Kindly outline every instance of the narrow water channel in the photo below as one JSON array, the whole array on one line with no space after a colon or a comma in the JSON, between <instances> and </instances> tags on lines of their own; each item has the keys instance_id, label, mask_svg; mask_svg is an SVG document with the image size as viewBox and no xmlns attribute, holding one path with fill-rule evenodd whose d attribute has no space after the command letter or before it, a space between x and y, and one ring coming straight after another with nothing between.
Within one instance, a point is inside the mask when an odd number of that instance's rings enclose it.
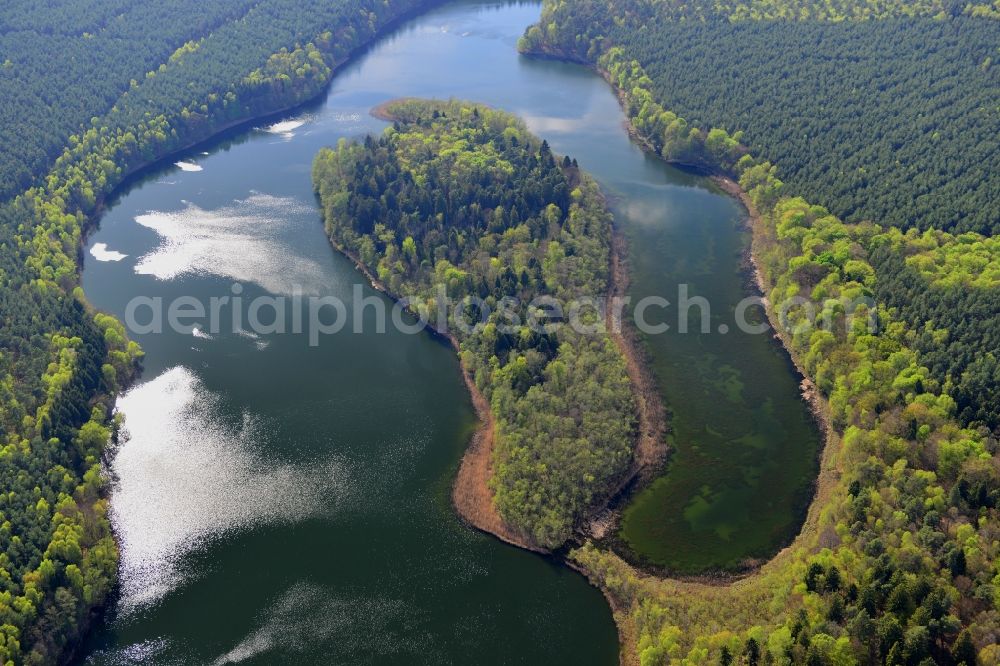
<instances>
[{"instance_id":1,"label":"narrow water channel","mask_svg":"<svg viewBox=\"0 0 1000 666\"><path fill-rule=\"evenodd\" d=\"M649 295L663 295L672 305L646 318L652 323L671 326L665 333L645 336L652 368L667 407L671 452L667 472L633 498L623 511L620 535L634 554L642 561L680 574L739 569L769 557L795 537L810 502L817 473L820 434L805 402L801 399L797 369L770 332L758 333L765 317L759 305L751 304L738 316L738 308L750 289L744 255L749 243L749 232L743 228L743 214L735 200L697 188L681 188L676 177L665 177L659 186L643 180L620 185L625 194L619 207L630 249L633 301ZM664 172L669 169L654 161L647 168ZM667 187L669 195L657 197L651 192ZM683 320L687 320L688 333L681 332Z\"/></svg>"},{"instance_id":2,"label":"narrow water channel","mask_svg":"<svg viewBox=\"0 0 1000 666\"><path fill-rule=\"evenodd\" d=\"M511 548L461 525L450 507L449 487L475 421L453 352L430 336L374 331L369 308L363 334L353 334L352 311L360 278L349 262L333 252L324 237L309 178L312 159L319 147L385 127L367 113L372 106L397 96L454 97L478 100L519 114L560 153L568 153L598 177L614 199L620 223L633 243L634 295L662 292L697 276L699 294L715 289L733 304L741 292L739 209L705 182L651 160L629 142L615 96L600 78L578 66L517 56L515 40L538 17L539 5L459 2L426 13L385 38L338 75L324 100L274 125L236 132L149 173L113 201L87 248L83 287L94 306L122 317L143 297L136 319L149 324L149 311L187 296L205 304L222 297L249 299L263 295L336 295L348 303L348 325L313 348L305 334L250 335L227 322L217 334L207 329L133 335L147 352L143 380L119 400L128 437L113 457L112 515L122 548L120 597L83 652L85 664L617 663L617 637L607 603L583 578L553 561ZM729 347L735 337L677 347L671 335L650 339L657 375L674 412L675 467L626 513L624 536L636 551L670 564L716 542L779 545L797 526L793 505L807 488L815 447L794 428L809 425L784 358L766 335ZM696 446L725 459L726 473L678 485L672 478ZM756 529L755 498L766 490L779 518ZM691 377L670 384L680 348ZM719 447L739 445L757 453L726 456ZM366 285L359 296L381 299ZM689 405L676 387L690 387Z\"/></svg>"}]
</instances>

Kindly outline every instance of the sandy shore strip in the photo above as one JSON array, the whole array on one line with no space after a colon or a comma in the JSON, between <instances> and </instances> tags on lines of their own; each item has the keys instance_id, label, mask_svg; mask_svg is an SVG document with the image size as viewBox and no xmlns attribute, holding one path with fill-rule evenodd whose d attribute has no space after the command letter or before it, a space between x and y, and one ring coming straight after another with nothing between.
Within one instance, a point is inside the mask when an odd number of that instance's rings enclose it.
<instances>
[{"instance_id":1,"label":"sandy shore strip","mask_svg":"<svg viewBox=\"0 0 1000 666\"><path fill-rule=\"evenodd\" d=\"M507 525L496 510L489 482L492 476L492 457L496 426L489 403L475 384L468 370L461 363L461 372L480 422L461 461L452 489L452 502L458 514L464 522L505 542L534 552L545 553L550 552L532 543L530 539ZM388 289L360 260L353 252L331 240L331 244L335 249L353 262L357 270L367 278L373 288L398 302L399 298ZM428 330L448 340L456 354L460 353L459 342L455 336L438 330L428 324Z\"/></svg>"}]
</instances>

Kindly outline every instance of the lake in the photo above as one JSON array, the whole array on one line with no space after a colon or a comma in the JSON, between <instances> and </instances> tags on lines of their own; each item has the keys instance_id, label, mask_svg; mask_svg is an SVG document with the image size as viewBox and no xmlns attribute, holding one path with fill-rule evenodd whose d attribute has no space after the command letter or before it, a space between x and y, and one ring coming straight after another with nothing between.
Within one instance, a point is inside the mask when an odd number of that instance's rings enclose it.
<instances>
[{"instance_id":1,"label":"lake","mask_svg":"<svg viewBox=\"0 0 1000 666\"><path fill-rule=\"evenodd\" d=\"M450 506L450 486L476 421L453 350L428 334L375 333L373 308L359 311L365 333L355 335L350 306L346 327L312 345L305 333L254 335L225 317L222 328L132 334L147 353L142 381L119 399L127 437L112 456L112 518L121 546L121 588L113 607L83 649L86 664L164 664L617 663L618 641L610 610L600 593L559 561L512 548L461 524ZM278 296L331 294L348 303L380 297L325 239L309 173L318 148L386 127L368 112L375 105L399 95L477 100L518 114L558 152L573 156L602 182L629 243L634 297L659 293L674 302L678 283L711 300L721 322L745 293L739 257L746 244L739 206L705 179L668 167L630 144L616 98L604 81L581 66L518 56L516 38L538 17L540 5L459 2L429 11L381 39L337 75L324 99L285 117L235 131L150 170L115 198L88 243L82 286L99 309L148 323L155 304ZM621 540L640 558L675 569L699 570L773 552L795 534L815 476L818 439L786 356L769 335L650 335L652 363L669 409L674 452L665 474L625 509Z\"/></svg>"}]
</instances>

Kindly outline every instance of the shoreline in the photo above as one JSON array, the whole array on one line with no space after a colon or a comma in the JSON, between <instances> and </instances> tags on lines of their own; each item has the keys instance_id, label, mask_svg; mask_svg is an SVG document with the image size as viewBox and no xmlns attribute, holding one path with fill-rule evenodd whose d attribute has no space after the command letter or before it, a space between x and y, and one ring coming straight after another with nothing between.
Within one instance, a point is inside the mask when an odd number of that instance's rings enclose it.
<instances>
[{"instance_id":1,"label":"shoreline","mask_svg":"<svg viewBox=\"0 0 1000 666\"><path fill-rule=\"evenodd\" d=\"M624 359L636 406L637 428L632 465L622 479L601 504L594 507L589 518L577 529L594 539L601 540L617 528L621 516L622 498L630 496L653 481L666 461L670 448L666 440L667 428L667 411L648 361L647 353L634 328L615 314L622 315L613 306L613 299L625 296L630 282L627 242L622 231L612 223L609 251L609 276L605 307L605 327L608 336L615 344Z\"/></svg>"},{"instance_id":2,"label":"shoreline","mask_svg":"<svg viewBox=\"0 0 1000 666\"><path fill-rule=\"evenodd\" d=\"M427 0L422 4L413 8L388 21L376 31L369 40L351 50L344 58L330 65L330 75L315 94L289 104L280 103L273 109L225 122L211 128L203 135L152 159L137 164L122 173L120 181L107 192L96 197L94 208L81 224L79 241L76 251L77 273L75 287L82 287L82 273L85 269L86 253L85 248L91 235L98 230L102 219L107 212L107 202L126 192L133 184L141 180L145 174L178 158L182 158L198 148L207 147L225 138L227 133L254 129L256 124L270 120L278 120L320 102L323 97L328 94L334 80L342 68L366 51L390 32L400 27L407 21L442 4L444 0ZM90 312L99 312L83 292L82 304ZM128 382L130 386L141 379L142 371L141 367ZM124 385L118 392L109 396L115 399L128 387ZM49 165L46 175L50 173L54 165ZM21 192L10 199L14 199L25 194Z\"/></svg>"},{"instance_id":3,"label":"shoreline","mask_svg":"<svg viewBox=\"0 0 1000 666\"><path fill-rule=\"evenodd\" d=\"M106 203L125 191L132 183L147 171L188 154L195 149L206 146L220 140L228 132L254 128L251 125L272 119L277 120L320 101L329 92L333 82L345 65L349 64L392 31L402 26L405 22L441 5L445 0L426 0L420 4L387 21L368 40L352 49L343 58L329 65L330 75L315 93L292 103L277 102L275 108L221 123L206 130L206 133L152 159L138 164L122 173L120 181L106 193L97 197L93 212L87 216L81 227L81 236L78 248L78 277L76 286L80 286L79 278L84 266L85 246L90 234L98 228L101 219L107 211ZM47 167L46 175L51 173L54 163ZM25 194L20 192L9 200ZM91 306L85 299L85 305Z\"/></svg>"},{"instance_id":4,"label":"shoreline","mask_svg":"<svg viewBox=\"0 0 1000 666\"><path fill-rule=\"evenodd\" d=\"M787 354L801 379L799 387L801 398L808 406L821 436L822 444L817 452L818 471L813 484L813 491L801 528L791 542L748 575L752 575L777 562L797 547L816 530L819 520L819 515L836 486L841 474L836 458L840 448L841 436L832 426L829 406L826 400L819 392L792 346L791 340L786 332L778 326L779 319L768 296L770 286L761 268L760 245L766 241L766 224L747 193L739 184L727 176L713 175L712 180L727 194L739 201L746 211L746 218L744 223L751 232L751 241L746 256L754 282L762 295L768 322L776 339Z\"/></svg>"},{"instance_id":5,"label":"shoreline","mask_svg":"<svg viewBox=\"0 0 1000 666\"><path fill-rule=\"evenodd\" d=\"M630 139L644 151L671 166L693 169L709 179L727 195L738 201L747 212L743 223L752 233L746 256L753 283L763 298L767 319L775 337L801 377L800 387L801 397L807 404L820 432L822 443L817 454L819 468L813 486L813 492L799 531L788 544L750 570L727 576L712 574L685 576L664 575L629 562L612 548L607 550L639 579L670 583L684 587L693 586L730 587L752 579L766 570L779 565L795 550L802 547L815 547L815 543L803 543L808 539L821 539L822 535L816 534L821 513L841 474L836 460L840 445L840 436L832 427L829 417L829 408L795 354L786 333L777 325L778 318L768 297L770 290L761 268L759 246L763 241L765 224L749 196L735 180L715 169L664 158L635 127L627 113L627 93L614 84L608 72L595 64L558 50L544 47L520 52L524 55L579 64L595 72L608 84L618 100L624 116L623 125ZM620 664L630 666L639 662L634 625L628 613L629 606L622 603L586 566L567 558L567 563L582 574L603 593L611 608L620 639Z\"/></svg>"},{"instance_id":6,"label":"shoreline","mask_svg":"<svg viewBox=\"0 0 1000 666\"><path fill-rule=\"evenodd\" d=\"M639 419L639 430L634 455L636 463L635 475L641 482L650 480L641 478L663 463L669 448L664 438L667 430L666 411L652 371L644 356L644 349L633 327L621 321L614 321L614 310L609 305L607 316L609 335L617 344L625 359L636 400ZM627 243L621 231L612 226L608 299L609 304L613 298L625 296L632 277L627 263L628 255Z\"/></svg>"},{"instance_id":7,"label":"shoreline","mask_svg":"<svg viewBox=\"0 0 1000 666\"><path fill-rule=\"evenodd\" d=\"M543 47L539 50L521 51L524 55L579 64L597 73L610 87L618 100L624 116L623 125L628 135L643 151L673 167L692 170L711 181L727 195L739 202L746 211L745 227L751 231L751 240L746 255L753 282L763 300L768 321L774 336L790 359L800 377L800 396L807 404L823 439L823 445L817 455L821 467L815 484L815 490L800 532L789 544L756 566L746 571L728 574L710 573L685 576L665 576L673 580L687 581L723 585L742 580L753 575L797 542L808 522L819 494L824 462L828 457L827 449L836 435L831 426L825 402L792 349L791 341L778 325L778 318L768 297L769 289L759 261L758 248L763 232L764 222L749 196L736 181L716 168L664 158L635 127L627 113L627 94L613 83L608 72L596 65L556 49ZM654 571L647 571L635 565L629 566L657 578L665 578Z\"/></svg>"},{"instance_id":8,"label":"shoreline","mask_svg":"<svg viewBox=\"0 0 1000 666\"><path fill-rule=\"evenodd\" d=\"M489 486L492 469L492 455L496 426L489 403L476 385L471 375L460 357L461 349L458 339L453 334L440 331L428 322L427 331L440 338L447 341L459 358L459 369L475 410L479 424L472 436L459 464L459 468L452 485L451 498L452 504L461 520L468 525L511 545L533 552L547 555L552 552L535 545L526 535L521 534L505 523L493 505L493 493ZM365 266L357 255L327 236L330 246L353 263L356 270L367 278L372 288L396 302L401 300Z\"/></svg>"},{"instance_id":9,"label":"shoreline","mask_svg":"<svg viewBox=\"0 0 1000 666\"><path fill-rule=\"evenodd\" d=\"M605 599L611 611L618 636L619 648L619 666L641 666L638 649L638 642L634 628L628 621L628 606L622 603L604 586L593 576L587 568L572 558L568 557L563 560L566 566L584 577L588 583L599 591Z\"/></svg>"},{"instance_id":10,"label":"shoreline","mask_svg":"<svg viewBox=\"0 0 1000 666\"><path fill-rule=\"evenodd\" d=\"M114 317L113 313L102 311L91 303L82 287L82 274L85 269L86 255L85 248L92 234L99 230L101 220L108 211L107 202L117 197L141 179L145 174L186 155L199 148L221 139L226 133L242 129L271 118L283 117L313 102L325 93L337 70L352 58L353 54L332 68L330 80L323 85L322 90L310 98L257 115L227 122L210 130L206 135L148 161L136 165L122 174L121 181L105 194L97 198L94 209L81 224L79 241L76 254L77 272L74 286L80 288L82 306L91 315L98 313L107 314ZM61 655L68 663L75 663L80 657L79 652L98 621L112 611L113 599L117 596L120 583L117 568L114 581L107 598L89 607L80 628L80 639L66 647ZM119 397L141 381L145 370L141 359L138 367L119 387L115 392L93 396L91 400L108 398L112 414ZM110 502L110 484L102 484L97 496ZM109 455L113 448L107 445L101 451L102 462L110 469ZM112 527L111 536L119 553L122 547L117 533ZM113 431L117 437L117 424L112 423Z\"/></svg>"},{"instance_id":11,"label":"shoreline","mask_svg":"<svg viewBox=\"0 0 1000 666\"><path fill-rule=\"evenodd\" d=\"M832 432L824 402L813 381L809 376L794 352L786 332L777 325L778 318L768 295L770 288L761 268L758 246L762 240L764 221L746 191L735 181L727 176L715 174L710 177L713 182L728 195L740 202L746 213L744 224L751 232L751 243L746 252L746 259L755 285L760 293L774 338L779 341L801 377L800 388L801 397L809 406L811 412L824 439L829 438Z\"/></svg>"},{"instance_id":12,"label":"shoreline","mask_svg":"<svg viewBox=\"0 0 1000 666\"><path fill-rule=\"evenodd\" d=\"M91 303L82 288L82 274L85 269L86 255L85 249L91 234L95 233L108 209L108 202L122 194L148 172L188 154L200 147L212 144L224 138L227 133L251 129L258 123L287 116L298 110L319 102L328 94L334 80L344 67L361 55L389 33L415 17L441 4L441 0L426 0L420 4L387 21L366 41L352 49L341 59L331 64L329 78L321 84L315 93L291 103L276 102L274 108L206 128L203 134L192 138L185 143L153 158L136 164L122 173L119 182L106 192L96 197L93 209L80 223L80 232L76 250L76 271L74 288L80 288L80 300L86 312L91 314L102 312ZM120 584L116 565L114 580L106 598L88 605L78 631L78 638L66 644L58 656L68 663L75 663L86 640L98 622L110 612ZM130 388L141 381L145 369L141 359L138 366L117 391L92 395L90 401L108 399L112 412L117 399ZM110 501L110 484L103 483L97 494L100 499ZM119 535L112 527L110 533L117 551L122 550ZM10 197L2 202L13 201L38 184L33 182L27 189ZM110 447L106 445L101 452L102 461L106 463ZM44 178L54 171L55 161L47 165ZM117 438L118 423L112 422L113 438Z\"/></svg>"},{"instance_id":13,"label":"shoreline","mask_svg":"<svg viewBox=\"0 0 1000 666\"><path fill-rule=\"evenodd\" d=\"M637 429L632 464L624 476L573 530L600 539L616 526L618 518L611 506L624 490L638 483L641 487L656 477L652 472L664 462L667 453L665 408L634 329L614 316L613 298L625 295L630 279L626 262L627 256L625 239L611 220L608 259L609 275L605 304L605 329L623 356L636 404ZM492 453L497 428L489 403L476 385L467 368L460 362L462 374L480 422L467 447L452 486L452 505L464 522L505 542L540 554L552 554L505 523L493 505L493 493L489 486L492 475ZM354 254L330 240L332 245L354 263L356 268L368 278L374 288L391 298L398 300ZM389 110L392 104L418 98L399 97L382 102L371 109L370 115L388 123L398 120ZM452 333L445 333L428 324L430 330L449 341L456 353L461 353L459 342Z\"/></svg>"}]
</instances>

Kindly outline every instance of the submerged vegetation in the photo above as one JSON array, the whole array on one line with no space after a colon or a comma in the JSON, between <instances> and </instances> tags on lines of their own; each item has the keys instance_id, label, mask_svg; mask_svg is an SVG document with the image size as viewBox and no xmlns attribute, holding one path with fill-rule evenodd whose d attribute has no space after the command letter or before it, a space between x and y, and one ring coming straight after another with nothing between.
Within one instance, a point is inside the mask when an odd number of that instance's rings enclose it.
<instances>
[{"instance_id":1,"label":"submerged vegetation","mask_svg":"<svg viewBox=\"0 0 1000 666\"><path fill-rule=\"evenodd\" d=\"M314 2L225 0L208 8L181 3L100 3L76 0L53 7L14 1L0 19L0 43L10 55L0 66L0 88L5 96L0 127L0 197L0 345L0 663L54 663L88 626L91 612L105 601L116 577L117 553L108 522L101 459L110 436L113 395L135 375L141 352L114 318L90 311L78 283L81 236L103 201L130 173L160 157L204 139L235 122L292 106L320 93L335 67L389 22L423 3L354 1ZM53 47L74 55L65 59L49 59Z\"/></svg>"},{"instance_id":2,"label":"submerged vegetation","mask_svg":"<svg viewBox=\"0 0 1000 666\"><path fill-rule=\"evenodd\" d=\"M588 545L573 555L627 608L618 620L631 625L637 637L633 648L644 663L663 663L686 657L696 661L719 660L725 655L753 655L763 663L905 663L972 664L968 655L983 647L982 663L994 663L999 656L992 649L1000 622L997 587L1000 466L996 459L997 441L984 429L966 429L956 422L956 403L908 347L909 329L886 312L878 312L878 329L870 330L865 309L849 315L840 304L870 290L877 278L867 257L893 236L870 225L847 226L824 209L797 198L783 198L770 205L764 202L775 181L771 177L750 186L761 171L749 168L740 180L762 212L753 242L774 303L798 296L824 305L836 325L828 330L816 330L803 307L790 309L785 329L793 352L816 382L833 428L817 501L803 532L794 544L756 574L725 588L641 576L613 554Z\"/></svg>"},{"instance_id":3,"label":"submerged vegetation","mask_svg":"<svg viewBox=\"0 0 1000 666\"><path fill-rule=\"evenodd\" d=\"M805 130L810 147L789 158L789 183L783 182L784 158L776 166L758 156L785 155L784 137L795 136L795 118L821 117L840 138L872 124L835 116L850 100L805 99L807 104L827 104L827 114L809 115L773 96L756 106L754 115L768 130L744 135L742 118L707 105L695 111L730 128L704 128L667 109L675 98L727 101L730 82L717 71L698 70L692 54L703 53L705 62L724 63L749 81L763 79L755 58L790 58L799 77L815 77L810 61L831 56L821 45L812 56L765 48L747 58L743 41L718 36L748 18L865 18L822 3L708 4L570 2L546 2L541 24L528 30L521 49L573 57L597 66L618 89L638 138L668 160L691 163L738 180L756 214L753 251L772 305L799 298L818 305L818 313L796 305L781 320L781 331L794 357L816 385L831 429L816 500L797 541L750 577L725 586L650 577L634 570L616 555L588 543L573 556L618 603L627 661L660 663L965 664L1000 662L1000 467L996 427L998 271L1000 260L993 239L963 230L997 230L991 177L978 173L980 157L957 137L912 159L880 164L866 180L873 192L893 191L889 200L862 190L853 203L835 192L857 192L849 180L840 186L844 161L893 146L891 136L907 113L886 111L886 123L861 151L828 152L816 132ZM970 69L991 70L991 61L968 63L964 58L953 85L942 86L931 107L944 119L981 92ZM896 23L914 47L926 45L921 36L958 30L965 35L996 35L996 22L947 16L934 23ZM892 176L949 153L963 165L947 187ZM749 25L745 32L788 31L780 43L820 29L817 24L784 21ZM928 64L904 48L878 57L897 58L898 69L927 77ZM670 71L693 64L699 81L678 91ZM837 28L850 36L873 35L882 27L856 20ZM936 15L927 3L890 5L908 13ZM821 199L856 223L845 223L827 208L806 202L805 195ZM996 110L986 105L976 126L997 121ZM676 20L692 8L701 8L698 21ZM921 186L936 193L932 209L921 195ZM726 60L725 49L737 45L742 56ZM984 16L990 8L968 6L964 12ZM688 42L716 31L696 49ZM816 317L836 323L820 330ZM870 302L848 311L844 302ZM961 206L979 201L968 215Z\"/></svg>"},{"instance_id":4,"label":"submerged vegetation","mask_svg":"<svg viewBox=\"0 0 1000 666\"><path fill-rule=\"evenodd\" d=\"M581 298L602 298L607 291L611 226L598 186L567 157L559 158L509 114L467 103L402 100L385 109L396 122L382 135L320 151L312 172L329 236L379 279L393 295L406 297L417 312L436 313L443 298L465 303L445 325L458 336L462 363L489 402L496 421L492 485L496 509L507 523L542 547L555 549L567 539L576 523L620 482L631 462L635 435L634 403L623 356L606 332L586 333L561 323L569 313L555 316L544 297L564 303ZM602 328L603 322L596 303L578 313L583 326ZM482 309L470 299L481 299L490 314L481 322Z\"/></svg>"},{"instance_id":5,"label":"submerged vegetation","mask_svg":"<svg viewBox=\"0 0 1000 666\"><path fill-rule=\"evenodd\" d=\"M997 3L751 0L727 2L551 0L521 46L573 58L598 66L619 90L636 135L659 155L737 178L756 211L754 249L772 304L803 296L837 325L816 331L805 308L792 308L782 327L788 346L817 387L831 430L816 502L797 542L755 574L728 586L656 578L638 573L613 553L587 544L571 555L613 598L630 660L642 663L1000 664L1000 467L996 434L1000 421L1000 251L992 235L1000 228L993 164L997 132ZM318 95L345 57L422 0L223 0L214 3L69 0L56 6L12 0L0 20L0 353L0 663L52 663L64 657L115 584L117 555L108 520L101 461L113 429L113 395L136 376L143 354L118 321L89 309L79 285L80 240L106 198L131 172L248 118L284 109ZM633 463L635 406L623 356L606 333L538 332L522 323L546 313L535 297L601 297L609 287L610 219L594 182L505 113L465 103L408 101L390 107L397 123L383 135L320 152L313 173L330 237L418 311L436 311L440 294L469 303L448 324L458 335L461 358L497 418L492 487L497 510L510 525L544 548L560 547L583 517L619 485ZM463 334L477 319L476 297L492 308L481 332ZM847 313L841 303L857 297L873 299L879 307ZM600 314L588 308L579 315L599 328Z\"/></svg>"}]
</instances>

